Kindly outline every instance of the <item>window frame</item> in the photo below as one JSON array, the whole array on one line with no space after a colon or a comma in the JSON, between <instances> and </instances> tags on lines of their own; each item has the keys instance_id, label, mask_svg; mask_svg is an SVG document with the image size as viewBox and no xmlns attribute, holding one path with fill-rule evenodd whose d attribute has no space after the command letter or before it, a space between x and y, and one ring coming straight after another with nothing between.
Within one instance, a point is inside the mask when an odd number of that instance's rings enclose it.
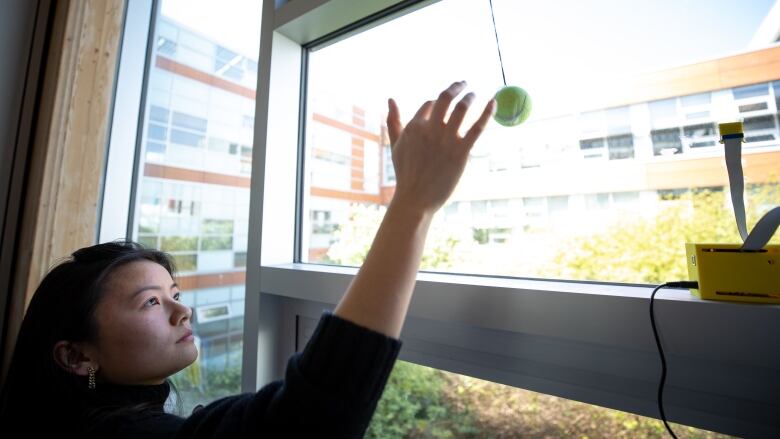
<instances>
[{"instance_id":1,"label":"window frame","mask_svg":"<svg viewBox=\"0 0 780 439\"><path fill-rule=\"evenodd\" d=\"M651 286L584 282L568 282L420 272L402 338L407 342L400 358L427 365L524 388L657 418L656 385L660 375L660 361L653 341L648 312ZM299 263L302 240L301 225L308 216L300 214L308 196L303 193L303 161L289 151L294 151L302 158L306 111L307 50L325 45L433 2L362 1L363 16L356 16L345 0L282 3L278 8L265 2L257 93L268 98L257 101L250 215L250 239L248 253L248 269L245 321L243 390L250 391L282 376L287 355L302 347L290 337L298 332L301 318L316 319L319 310L334 307L358 269ZM753 339L742 339L718 323L724 319L735 322L747 334L762 328L780 334L780 307L702 301L682 290L664 290L657 296L656 311L669 358L669 380L664 403L669 419L685 424L733 434L766 434L780 428L770 422L772 396L766 392L767 379L743 371L777 369L780 353L769 352ZM484 364L484 358L507 358L498 350L483 347L494 345L484 331L540 338L538 355L529 354L524 363ZM730 367L736 359L721 351L753 353L743 359L741 372ZM456 349L464 337L482 350ZM281 177L281 169L298 169L298 178ZM566 343L570 349L550 354L558 343ZM449 327L449 331L432 331L431 322ZM697 321L701 332L690 331L687 322ZM573 383L572 366L583 374ZM616 363L604 364L604 351ZM304 24L318 23L306 33ZM723 391L723 383L731 383L729 393ZM297 79L288 72L301 71ZM612 367L620 362L621 371Z\"/></svg>"},{"instance_id":2,"label":"window frame","mask_svg":"<svg viewBox=\"0 0 780 439\"><path fill-rule=\"evenodd\" d=\"M655 389L660 375L660 363L652 336L648 312L652 286L420 272L402 337L404 344L400 359L544 393L658 418ZM320 0L272 1L263 1L252 158L242 374L242 391L252 391L283 376L288 355L302 347L300 332L325 309L333 309L356 272L356 268L299 263L306 236L300 232L309 215L301 215L309 195L303 193L303 141L307 117L306 102L307 49L326 45L425 6L439 0ZM780 433L777 411L780 380L774 379L780 368L780 347L780 306L762 306L700 300L684 290L661 290L656 300L656 315L668 357L669 374L665 396L666 413L670 421L741 436L771 436ZM129 38L131 28L152 35L158 4L155 0L129 0L116 100L131 103L115 106L106 183L107 198L102 213L100 242L116 238L116 230L132 231L131 206L135 203L133 162L139 161L144 84L148 75L148 51L125 52L130 44L147 48L147 42ZM135 160L121 159L115 151L132 144ZM114 163L126 166L124 173L110 170ZM125 87L136 91L123 99ZM123 68L134 73L125 78ZM120 128L122 120L133 123Z\"/></svg>"}]
</instances>

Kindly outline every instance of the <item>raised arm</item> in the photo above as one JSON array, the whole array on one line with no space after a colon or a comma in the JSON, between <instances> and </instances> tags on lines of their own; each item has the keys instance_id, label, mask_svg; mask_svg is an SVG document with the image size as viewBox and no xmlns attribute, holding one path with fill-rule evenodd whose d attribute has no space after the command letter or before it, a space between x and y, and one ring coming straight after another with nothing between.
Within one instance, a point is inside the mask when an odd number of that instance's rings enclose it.
<instances>
[{"instance_id":1,"label":"raised arm","mask_svg":"<svg viewBox=\"0 0 780 439\"><path fill-rule=\"evenodd\" d=\"M457 104L446 121L446 114L453 101L465 89L465 81L453 84L440 94L437 100L424 103L406 127L402 126L398 108L393 99L389 100L388 127L397 182L395 194L377 233L363 265L334 311L335 315L391 337L398 338L407 313L427 233L434 214L449 198L464 171L470 150L486 126L495 108L495 102L491 99L473 126L462 136L458 133L468 110L474 99L474 93L467 93Z\"/></svg>"}]
</instances>

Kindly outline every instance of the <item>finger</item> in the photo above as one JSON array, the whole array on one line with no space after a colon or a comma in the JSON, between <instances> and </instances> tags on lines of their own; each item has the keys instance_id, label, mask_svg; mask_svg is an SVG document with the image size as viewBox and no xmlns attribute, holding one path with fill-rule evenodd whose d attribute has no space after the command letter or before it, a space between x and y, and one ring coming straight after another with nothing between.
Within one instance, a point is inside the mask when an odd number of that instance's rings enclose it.
<instances>
[{"instance_id":1,"label":"finger","mask_svg":"<svg viewBox=\"0 0 780 439\"><path fill-rule=\"evenodd\" d=\"M387 119L388 134L389 136L391 145L395 144L402 130L402 126L400 118L400 112L396 103L393 99L388 99L388 105L389 109Z\"/></svg>"},{"instance_id":2,"label":"finger","mask_svg":"<svg viewBox=\"0 0 780 439\"><path fill-rule=\"evenodd\" d=\"M426 101L418 110L413 119L414 120L426 120L430 117L431 111L434 105L434 101Z\"/></svg>"},{"instance_id":3,"label":"finger","mask_svg":"<svg viewBox=\"0 0 780 439\"><path fill-rule=\"evenodd\" d=\"M464 137L465 144L470 149L483 132L495 110L496 104L495 99L492 99L486 106L480 117L469 130Z\"/></svg>"},{"instance_id":4,"label":"finger","mask_svg":"<svg viewBox=\"0 0 780 439\"><path fill-rule=\"evenodd\" d=\"M438 121L443 121L448 109L449 109L451 103L458 94L464 89L466 85L465 81L453 83L453 84L445 90L441 92L433 108L431 115L431 120Z\"/></svg>"},{"instance_id":5,"label":"finger","mask_svg":"<svg viewBox=\"0 0 780 439\"><path fill-rule=\"evenodd\" d=\"M468 110L473 102L475 95L474 93L469 93L459 101L452 113L447 123L447 130L451 130L452 134L457 134Z\"/></svg>"}]
</instances>

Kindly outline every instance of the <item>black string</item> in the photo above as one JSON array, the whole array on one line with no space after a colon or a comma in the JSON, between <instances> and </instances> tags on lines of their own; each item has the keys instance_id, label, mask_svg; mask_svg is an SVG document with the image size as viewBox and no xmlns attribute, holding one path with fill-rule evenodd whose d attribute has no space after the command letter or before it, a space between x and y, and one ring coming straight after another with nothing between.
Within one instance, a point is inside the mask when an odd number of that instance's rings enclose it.
<instances>
[{"instance_id":1,"label":"black string","mask_svg":"<svg viewBox=\"0 0 780 439\"><path fill-rule=\"evenodd\" d=\"M493 24L494 32L496 40L496 45L498 50L498 54L500 63L503 82L505 88L507 84L504 69L500 48L498 36L496 27L494 14L492 0L489 0L492 20Z\"/></svg>"},{"instance_id":2,"label":"black string","mask_svg":"<svg viewBox=\"0 0 780 439\"><path fill-rule=\"evenodd\" d=\"M662 371L657 393L657 402L661 418L669 434L675 439L677 438L667 421L663 406L663 391L667 373L667 364L663 350L657 330L654 314L654 299L657 292L663 287L684 288L698 288L697 282L686 282L671 282L657 286L653 291L650 298L650 319L654 337L661 361L662 367Z\"/></svg>"}]
</instances>

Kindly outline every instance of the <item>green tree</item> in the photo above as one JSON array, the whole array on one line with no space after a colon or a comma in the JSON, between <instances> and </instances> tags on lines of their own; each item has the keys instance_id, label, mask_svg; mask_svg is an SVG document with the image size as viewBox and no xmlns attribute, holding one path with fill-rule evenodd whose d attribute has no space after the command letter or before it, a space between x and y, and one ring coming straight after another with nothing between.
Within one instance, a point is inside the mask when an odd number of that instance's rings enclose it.
<instances>
[{"instance_id":1,"label":"green tree","mask_svg":"<svg viewBox=\"0 0 780 439\"><path fill-rule=\"evenodd\" d=\"M465 405L459 405L446 394L445 388L449 383L444 372L434 369L398 361L395 366L366 434L367 438L385 439L420 438L457 438L474 437L478 431L474 415Z\"/></svg>"},{"instance_id":2,"label":"green tree","mask_svg":"<svg viewBox=\"0 0 780 439\"><path fill-rule=\"evenodd\" d=\"M363 263L386 210L386 206L353 204L350 208L347 222L339 225L334 234L336 241L329 249L327 255L328 261L340 265L359 266ZM424 270L444 270L457 266L466 246L471 244L472 238L458 230L445 224L440 215L434 219L427 238L420 268Z\"/></svg>"},{"instance_id":3,"label":"green tree","mask_svg":"<svg viewBox=\"0 0 780 439\"><path fill-rule=\"evenodd\" d=\"M720 190L688 191L677 199L660 200L660 210L654 218L636 218L620 220L602 233L578 236L559 251L551 263L542 268L539 274L544 277L635 283L659 283L671 280L687 279L685 242L712 243L741 243L733 211L727 203L728 193ZM746 202L749 227L757 222L761 215L773 206L780 204L780 189L777 184L753 185L748 188ZM780 237L774 236L772 243L780 242Z\"/></svg>"}]
</instances>

